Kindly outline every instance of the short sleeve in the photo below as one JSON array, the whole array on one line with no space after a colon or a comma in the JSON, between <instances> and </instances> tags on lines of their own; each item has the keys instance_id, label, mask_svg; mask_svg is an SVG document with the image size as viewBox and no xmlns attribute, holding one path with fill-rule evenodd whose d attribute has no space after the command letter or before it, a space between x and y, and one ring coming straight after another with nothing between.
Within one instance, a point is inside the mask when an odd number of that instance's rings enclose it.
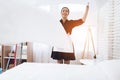
<instances>
[{"instance_id":1,"label":"short sleeve","mask_svg":"<svg viewBox=\"0 0 120 80\"><path fill-rule=\"evenodd\" d=\"M70 20L72 26L75 27L83 24L85 22L81 19L77 19L79 20Z\"/></svg>"}]
</instances>

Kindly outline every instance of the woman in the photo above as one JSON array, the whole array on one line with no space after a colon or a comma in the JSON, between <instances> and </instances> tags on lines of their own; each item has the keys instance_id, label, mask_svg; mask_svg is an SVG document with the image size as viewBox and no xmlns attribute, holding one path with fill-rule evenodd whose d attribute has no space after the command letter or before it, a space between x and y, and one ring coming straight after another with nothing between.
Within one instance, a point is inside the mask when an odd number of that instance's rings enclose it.
<instances>
[{"instance_id":1,"label":"woman","mask_svg":"<svg viewBox=\"0 0 120 80\"><path fill-rule=\"evenodd\" d=\"M72 35L71 34L73 28L82 24L85 22L88 12L89 8L89 3L86 7L86 10L82 18L77 20L68 20L68 16L70 12L68 8L69 7L64 7L61 9L61 13L62 19L61 18L60 22L63 26L65 30L68 35ZM64 64L62 63L66 64L70 64L70 60L75 60L75 56L74 53L70 53L58 52L53 52L51 56L53 59L57 59L57 62L61 64Z\"/></svg>"}]
</instances>

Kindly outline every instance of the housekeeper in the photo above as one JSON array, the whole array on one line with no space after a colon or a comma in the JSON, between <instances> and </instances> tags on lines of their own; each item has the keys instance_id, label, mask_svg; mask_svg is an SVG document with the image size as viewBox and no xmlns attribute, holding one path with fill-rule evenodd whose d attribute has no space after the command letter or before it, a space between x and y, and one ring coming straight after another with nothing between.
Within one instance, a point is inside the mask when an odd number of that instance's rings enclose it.
<instances>
[{"instance_id":1,"label":"housekeeper","mask_svg":"<svg viewBox=\"0 0 120 80\"><path fill-rule=\"evenodd\" d=\"M89 2L88 5L87 4L85 12L83 16L83 17L77 20L69 20L68 17L69 13L70 15L70 11L68 7L63 7L61 10L61 17L62 17L60 21L60 22L64 28L66 32L66 33L68 36L71 35L72 30L74 27L82 25L85 21L88 13L89 7ZM73 53L61 52L53 52L51 56L52 58L57 60L58 63L63 64L70 64L70 60L75 60L75 55L73 51Z\"/></svg>"}]
</instances>

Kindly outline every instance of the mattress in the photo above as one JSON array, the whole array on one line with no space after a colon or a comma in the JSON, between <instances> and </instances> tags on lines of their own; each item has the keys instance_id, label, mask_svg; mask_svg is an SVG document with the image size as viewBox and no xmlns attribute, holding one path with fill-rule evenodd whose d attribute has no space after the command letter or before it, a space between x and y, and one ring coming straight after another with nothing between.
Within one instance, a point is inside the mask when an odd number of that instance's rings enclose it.
<instances>
[{"instance_id":1,"label":"mattress","mask_svg":"<svg viewBox=\"0 0 120 80\"><path fill-rule=\"evenodd\" d=\"M103 61L93 65L75 65L69 64L71 65L66 64L62 64L48 63L30 63L26 62L4 72L1 74L0 75L0 80L120 80L120 71L119 73L120 67L120 60L107 60Z\"/></svg>"}]
</instances>

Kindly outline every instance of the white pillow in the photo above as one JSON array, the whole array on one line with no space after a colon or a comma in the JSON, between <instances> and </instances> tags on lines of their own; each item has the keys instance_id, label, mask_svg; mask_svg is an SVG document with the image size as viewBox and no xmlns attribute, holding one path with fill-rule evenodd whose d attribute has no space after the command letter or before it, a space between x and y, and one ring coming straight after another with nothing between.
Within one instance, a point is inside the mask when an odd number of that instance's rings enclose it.
<instances>
[{"instance_id":1,"label":"white pillow","mask_svg":"<svg viewBox=\"0 0 120 80\"><path fill-rule=\"evenodd\" d=\"M109 80L120 80L120 60L105 60L103 61L98 63L97 65L104 71L107 76L108 76Z\"/></svg>"}]
</instances>

